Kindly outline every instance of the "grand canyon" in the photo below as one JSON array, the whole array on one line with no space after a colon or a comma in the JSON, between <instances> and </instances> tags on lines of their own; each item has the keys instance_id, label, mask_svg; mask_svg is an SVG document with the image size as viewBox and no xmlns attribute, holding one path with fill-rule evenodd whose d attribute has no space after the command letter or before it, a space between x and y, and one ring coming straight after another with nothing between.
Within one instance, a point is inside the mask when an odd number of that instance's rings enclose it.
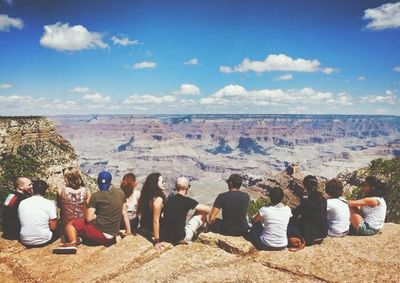
<instances>
[{"instance_id":1,"label":"grand canyon","mask_svg":"<svg viewBox=\"0 0 400 283\"><path fill-rule=\"evenodd\" d=\"M225 179L232 173L239 173L247 176L249 180L256 180L279 173L290 164L296 164L303 173L316 175L322 178L331 178L342 172L351 171L367 165L372 159L400 156L400 117L396 116L324 115L219 115L108 115L62 116L49 117L55 122L58 132L73 145L78 156L81 169L84 173L94 176L101 170L109 170L113 175L116 184L126 172L134 172L142 183L149 173L159 171L167 178L168 188L172 189L175 178L182 175L189 177L192 182L192 196L210 204L217 193L226 190Z\"/></svg>"}]
</instances>

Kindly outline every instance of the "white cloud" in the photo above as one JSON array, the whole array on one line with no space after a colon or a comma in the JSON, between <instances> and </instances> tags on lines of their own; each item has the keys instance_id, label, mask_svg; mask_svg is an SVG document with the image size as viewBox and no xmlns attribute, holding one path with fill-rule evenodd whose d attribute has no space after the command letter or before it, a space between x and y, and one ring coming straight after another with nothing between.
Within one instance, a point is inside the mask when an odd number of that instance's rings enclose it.
<instances>
[{"instance_id":1,"label":"white cloud","mask_svg":"<svg viewBox=\"0 0 400 283\"><path fill-rule=\"evenodd\" d=\"M11 84L7 83L2 83L4 84L0 84L0 89L8 89L13 87Z\"/></svg>"},{"instance_id":2,"label":"white cloud","mask_svg":"<svg viewBox=\"0 0 400 283\"><path fill-rule=\"evenodd\" d=\"M390 3L384 4L376 8L364 10L364 20L371 20L366 27L372 30L380 30L394 28L400 28L400 2L395 3Z\"/></svg>"},{"instance_id":3,"label":"white cloud","mask_svg":"<svg viewBox=\"0 0 400 283\"><path fill-rule=\"evenodd\" d=\"M158 65L154 62L146 61L142 61L144 62L136 63L134 64L133 68L136 69L154 68Z\"/></svg>"},{"instance_id":4,"label":"white cloud","mask_svg":"<svg viewBox=\"0 0 400 283\"><path fill-rule=\"evenodd\" d=\"M104 104L109 103L111 102L111 98L109 96L105 96L99 93L95 93L93 94L87 94L81 98L85 99L83 100L87 100L93 103L100 104Z\"/></svg>"},{"instance_id":5,"label":"white cloud","mask_svg":"<svg viewBox=\"0 0 400 283\"><path fill-rule=\"evenodd\" d=\"M140 105L149 104L154 105L152 104L170 103L174 102L178 99L176 97L169 95L164 96L144 95L134 95L127 97L122 103L125 105Z\"/></svg>"},{"instance_id":6,"label":"white cloud","mask_svg":"<svg viewBox=\"0 0 400 283\"><path fill-rule=\"evenodd\" d=\"M400 66L397 66L393 68L393 71L398 72L400 72Z\"/></svg>"},{"instance_id":7,"label":"white cloud","mask_svg":"<svg viewBox=\"0 0 400 283\"><path fill-rule=\"evenodd\" d=\"M361 101L366 102L371 104L380 103L384 103L393 105L396 104L397 100L397 98L393 91L389 90L386 90L384 95L369 96L363 97L362 96Z\"/></svg>"},{"instance_id":8,"label":"white cloud","mask_svg":"<svg viewBox=\"0 0 400 283\"><path fill-rule=\"evenodd\" d=\"M70 92L77 93L87 93L91 90L88 87L78 86L76 87L75 87L69 90Z\"/></svg>"},{"instance_id":9,"label":"white cloud","mask_svg":"<svg viewBox=\"0 0 400 283\"><path fill-rule=\"evenodd\" d=\"M276 79L279 81L286 81L291 80L293 79L293 75L291 74L286 74L281 76L280 76Z\"/></svg>"},{"instance_id":10,"label":"white cloud","mask_svg":"<svg viewBox=\"0 0 400 283\"><path fill-rule=\"evenodd\" d=\"M198 59L197 58L193 58L187 61L183 62L184 65L198 65L199 63Z\"/></svg>"},{"instance_id":11,"label":"white cloud","mask_svg":"<svg viewBox=\"0 0 400 283\"><path fill-rule=\"evenodd\" d=\"M174 92L175 95L198 95L200 94L200 90L196 85L188 84L182 84L179 90Z\"/></svg>"},{"instance_id":12,"label":"white cloud","mask_svg":"<svg viewBox=\"0 0 400 283\"><path fill-rule=\"evenodd\" d=\"M357 78L357 80L362 81L366 80L366 77L362 76L361 76Z\"/></svg>"},{"instance_id":13,"label":"white cloud","mask_svg":"<svg viewBox=\"0 0 400 283\"><path fill-rule=\"evenodd\" d=\"M307 105L324 105L328 104L335 105L348 106L352 105L352 97L344 93L340 93L336 95L330 92L325 92L317 91L311 88L304 88L299 90L293 89L288 90L276 89L247 90L243 87L239 85L228 85L209 96L200 100L200 104L209 105L223 105L227 106L234 105L243 105L259 106L276 105L291 105L296 104L296 106Z\"/></svg>"},{"instance_id":14,"label":"white cloud","mask_svg":"<svg viewBox=\"0 0 400 283\"><path fill-rule=\"evenodd\" d=\"M103 35L99 33L95 32L91 32L87 30L84 26L80 25L71 26L71 28L68 23L64 24L58 21L56 24L44 26L44 33L40 40L40 44L45 47L54 49L58 51L76 51L85 49L100 48L107 48L108 46L102 39Z\"/></svg>"},{"instance_id":15,"label":"white cloud","mask_svg":"<svg viewBox=\"0 0 400 283\"><path fill-rule=\"evenodd\" d=\"M115 46L116 45L123 45L121 46L135 45L139 44L139 41L137 40L130 40L128 37L124 36L112 36L112 38L111 38Z\"/></svg>"},{"instance_id":16,"label":"white cloud","mask_svg":"<svg viewBox=\"0 0 400 283\"><path fill-rule=\"evenodd\" d=\"M9 15L1 14L0 17L0 32L7 32L11 29L10 28L22 29L24 25L22 20L19 18L14 18L7 16Z\"/></svg>"},{"instance_id":17,"label":"white cloud","mask_svg":"<svg viewBox=\"0 0 400 283\"><path fill-rule=\"evenodd\" d=\"M327 68L322 68L321 71L326 74L331 74L338 71L337 69L329 67L325 67Z\"/></svg>"},{"instance_id":18,"label":"white cloud","mask_svg":"<svg viewBox=\"0 0 400 283\"><path fill-rule=\"evenodd\" d=\"M313 60L308 60L300 58L294 59L284 54L275 55L270 53L263 61L252 61L246 57L239 65L233 67L225 66L220 66L220 72L224 73L243 72L253 71L259 73L263 72L276 71L285 71L308 72L316 72L320 71L329 74L336 70L332 68L321 68L321 65L319 61L315 59Z\"/></svg>"}]
</instances>

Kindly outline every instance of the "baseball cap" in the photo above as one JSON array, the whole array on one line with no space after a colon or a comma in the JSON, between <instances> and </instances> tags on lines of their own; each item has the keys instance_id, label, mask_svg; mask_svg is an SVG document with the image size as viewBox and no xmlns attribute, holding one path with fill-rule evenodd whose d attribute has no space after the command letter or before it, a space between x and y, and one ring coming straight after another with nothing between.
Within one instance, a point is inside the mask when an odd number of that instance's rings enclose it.
<instances>
[{"instance_id":1,"label":"baseball cap","mask_svg":"<svg viewBox=\"0 0 400 283\"><path fill-rule=\"evenodd\" d=\"M103 171L98 174L97 183L100 190L103 190L108 191L110 187L111 183L112 177L110 173L106 171Z\"/></svg>"}]
</instances>

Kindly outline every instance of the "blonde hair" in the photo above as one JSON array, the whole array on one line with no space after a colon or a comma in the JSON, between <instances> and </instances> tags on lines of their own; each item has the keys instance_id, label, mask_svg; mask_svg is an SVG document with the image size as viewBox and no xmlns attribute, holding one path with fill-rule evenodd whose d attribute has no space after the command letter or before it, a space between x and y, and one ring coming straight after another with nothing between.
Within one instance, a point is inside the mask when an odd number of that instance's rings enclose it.
<instances>
[{"instance_id":1,"label":"blonde hair","mask_svg":"<svg viewBox=\"0 0 400 283\"><path fill-rule=\"evenodd\" d=\"M64 181L66 186L76 190L84 186L84 185L83 181L79 172L76 168L72 167L69 167L63 170L64 177Z\"/></svg>"}]
</instances>

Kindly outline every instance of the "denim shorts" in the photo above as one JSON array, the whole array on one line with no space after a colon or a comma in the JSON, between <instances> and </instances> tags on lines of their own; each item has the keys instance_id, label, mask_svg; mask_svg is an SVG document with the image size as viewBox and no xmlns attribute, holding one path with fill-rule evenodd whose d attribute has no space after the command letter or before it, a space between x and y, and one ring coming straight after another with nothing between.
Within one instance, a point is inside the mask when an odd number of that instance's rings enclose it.
<instances>
[{"instance_id":1,"label":"denim shorts","mask_svg":"<svg viewBox=\"0 0 400 283\"><path fill-rule=\"evenodd\" d=\"M361 236L371 236L376 234L381 230L377 229L377 230L370 227L367 222L362 222L358 227L356 234L356 235Z\"/></svg>"}]
</instances>

